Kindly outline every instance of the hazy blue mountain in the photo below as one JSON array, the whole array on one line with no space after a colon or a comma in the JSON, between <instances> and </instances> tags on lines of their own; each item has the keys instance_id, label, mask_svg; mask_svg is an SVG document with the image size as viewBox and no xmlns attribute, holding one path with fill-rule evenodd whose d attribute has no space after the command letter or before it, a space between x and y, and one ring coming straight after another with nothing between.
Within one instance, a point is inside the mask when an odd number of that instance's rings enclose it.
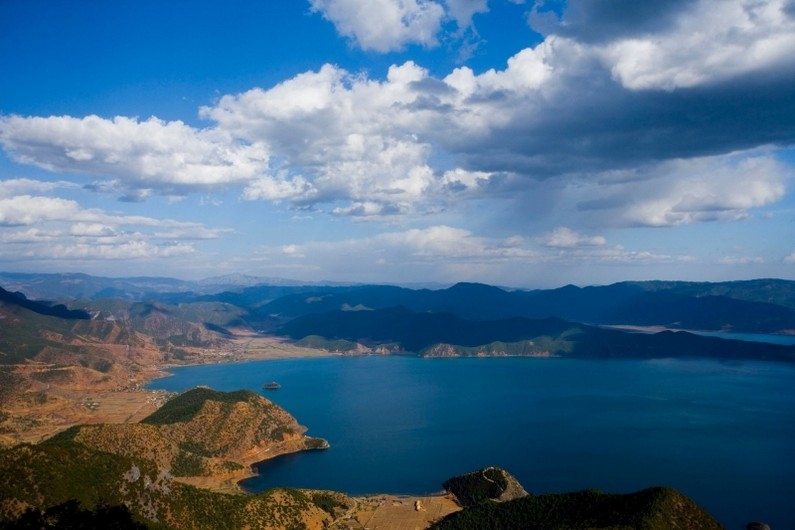
<instances>
[{"instance_id":1,"label":"hazy blue mountain","mask_svg":"<svg viewBox=\"0 0 795 530\"><path fill-rule=\"evenodd\" d=\"M776 281L756 281L751 285L736 285L724 288L711 284L700 284L651 282L619 283L607 286L582 288L571 285L552 290L512 291L480 284L460 283L443 290L412 290L398 287L368 286L328 289L295 293L270 301L259 308L258 312L284 321L304 315L317 314L334 310L374 310L400 306L419 312L447 312L470 320L490 320L514 317L539 318L556 317L571 321L599 324L653 325L684 329L709 330L726 330L761 333L772 333L795 329L795 311L786 304L786 296L773 297L767 294L779 287L786 292L795 282ZM759 301L763 299L782 301L778 303ZM705 294L719 291L725 294Z\"/></svg>"},{"instance_id":2,"label":"hazy blue mountain","mask_svg":"<svg viewBox=\"0 0 795 530\"><path fill-rule=\"evenodd\" d=\"M681 332L668 331L652 334L632 333L569 322L558 318L530 319L522 317L494 320L466 320L450 313L414 312L403 306L389 309L366 311L336 311L299 317L285 324L276 333L298 340L313 336L321 337L329 341L345 341L362 344L371 347L386 346L392 350L435 356L497 355L542 355L599 358L707 357L728 359L795 360L795 346L786 346L729 340Z\"/></svg>"},{"instance_id":3,"label":"hazy blue mountain","mask_svg":"<svg viewBox=\"0 0 795 530\"><path fill-rule=\"evenodd\" d=\"M12 293L0 287L0 303L11 306L17 306L22 307L37 314L56 317L63 319L89 319L90 315L86 311L80 310L70 310L65 305L59 304L51 305L47 303L28 300L23 293Z\"/></svg>"},{"instance_id":4,"label":"hazy blue mountain","mask_svg":"<svg viewBox=\"0 0 795 530\"><path fill-rule=\"evenodd\" d=\"M420 289L383 285L316 285L256 276L228 276L193 282L164 278L103 278L80 274L46 274L0 273L0 284L8 290L24 292L29 299L46 299L61 302L82 298L87 300L116 299L135 301L152 301L172 305L218 302L239 307L246 316L240 321L255 330L270 331L294 318L337 310L350 311L378 310L401 306L416 312L450 313L468 320L495 320L520 317L537 319L555 317L569 321L608 325L661 326L675 329L718 330L757 333L795 333L795 281L768 279L728 282L694 282L660 281L623 282L608 285L580 287L569 285L554 289L532 290L512 290L475 283L459 283L444 289Z\"/></svg>"}]
</instances>

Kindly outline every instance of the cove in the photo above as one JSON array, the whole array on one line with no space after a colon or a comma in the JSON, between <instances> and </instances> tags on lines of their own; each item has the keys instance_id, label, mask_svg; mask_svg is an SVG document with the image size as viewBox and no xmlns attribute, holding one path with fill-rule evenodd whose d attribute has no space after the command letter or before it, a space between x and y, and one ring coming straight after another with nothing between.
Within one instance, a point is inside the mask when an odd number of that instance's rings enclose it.
<instances>
[{"instance_id":1,"label":"cove","mask_svg":"<svg viewBox=\"0 0 795 530\"><path fill-rule=\"evenodd\" d=\"M280 360L174 368L172 377L157 380L149 386L179 392L200 384L227 391L243 388L255 389L284 408L310 429L308 434L328 439L330 450L290 455L261 463L258 475L241 485L252 492L278 486L339 490L354 495L381 493L425 494L438 491L446 478L493 464L513 473L529 492L539 493L596 488L611 492L628 492L655 485L675 486L711 513L729 529L741 529L750 520L766 521L774 529L795 528L792 494L795 490L795 366L781 363L747 362L726 363L710 360L593 360L505 358L473 359L424 359L407 356L366 356ZM281 390L262 390L263 382L279 381Z\"/></svg>"}]
</instances>

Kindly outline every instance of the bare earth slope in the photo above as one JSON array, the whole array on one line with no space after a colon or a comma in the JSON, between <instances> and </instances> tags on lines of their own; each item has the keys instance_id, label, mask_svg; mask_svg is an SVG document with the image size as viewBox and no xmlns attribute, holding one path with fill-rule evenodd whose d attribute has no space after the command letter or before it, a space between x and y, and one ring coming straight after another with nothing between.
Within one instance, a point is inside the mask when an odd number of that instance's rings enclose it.
<instances>
[{"instance_id":1,"label":"bare earth slope","mask_svg":"<svg viewBox=\"0 0 795 530\"><path fill-rule=\"evenodd\" d=\"M207 388L195 388L173 399L139 423L87 425L75 427L59 435L56 440L70 440L100 451L131 457L142 457L155 463L158 468L185 482L197 481L214 489L235 489L235 483L246 476L251 476L251 464L282 454L309 449L322 449L329 446L325 440L304 436L305 429L286 411L259 395L249 391L227 393L217 392Z\"/></svg>"}]
</instances>

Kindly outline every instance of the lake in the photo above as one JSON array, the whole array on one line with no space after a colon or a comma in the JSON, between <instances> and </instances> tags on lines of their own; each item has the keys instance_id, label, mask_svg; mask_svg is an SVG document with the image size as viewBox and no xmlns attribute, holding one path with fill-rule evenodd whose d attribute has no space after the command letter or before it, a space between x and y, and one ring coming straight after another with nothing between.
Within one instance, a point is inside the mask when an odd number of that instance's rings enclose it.
<instances>
[{"instance_id":1,"label":"lake","mask_svg":"<svg viewBox=\"0 0 795 530\"><path fill-rule=\"evenodd\" d=\"M174 368L174 376L156 381L149 387L180 391L202 384L221 390L252 389L281 405L309 428L308 434L328 439L331 449L285 456L261 464L259 476L244 482L243 487L255 492L276 486L330 489L357 495L380 493L426 494L439 491L447 478L494 464L514 474L529 492L537 493L579 490L594 487L610 492L628 492L656 485L673 486L698 502L730 530L741 530L751 519L767 522L774 530L795 529L795 366L779 363L660 359L651 361L506 358L476 359L424 359L407 356L366 356L280 360ZM262 384L278 380L280 390L262 390Z\"/></svg>"}]
</instances>

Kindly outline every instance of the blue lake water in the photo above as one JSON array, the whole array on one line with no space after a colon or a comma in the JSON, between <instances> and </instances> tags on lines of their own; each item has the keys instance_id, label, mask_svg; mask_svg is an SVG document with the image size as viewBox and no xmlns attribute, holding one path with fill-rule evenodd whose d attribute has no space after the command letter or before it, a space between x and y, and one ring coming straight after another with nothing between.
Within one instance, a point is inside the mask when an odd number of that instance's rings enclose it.
<instances>
[{"instance_id":1,"label":"blue lake water","mask_svg":"<svg viewBox=\"0 0 795 530\"><path fill-rule=\"evenodd\" d=\"M725 363L707 360L602 361L512 358L476 359L423 359L405 356L369 356L265 361L175 368L173 377L157 380L150 387L179 391L203 384L221 390L248 388L259 392L291 412L313 435L328 439L331 449L280 457L262 464L259 476L244 482L244 487L255 492L278 486L330 489L357 495L376 493L429 493L438 491L446 478L490 465L501 466L516 476L528 491L536 493L566 491L595 487L611 492L628 492L655 485L674 486L704 507L730 530L741 530L751 519L767 522L774 530L795 529L795 366L781 363L743 362ZM264 391L261 384L274 380L282 384L281 390Z\"/></svg>"},{"instance_id":2,"label":"blue lake water","mask_svg":"<svg viewBox=\"0 0 795 530\"><path fill-rule=\"evenodd\" d=\"M692 331L696 334L721 338L732 340L738 340L754 342L763 342L784 345L795 345L795 336L791 335L747 333L715 331L711 332L707 331Z\"/></svg>"}]
</instances>

